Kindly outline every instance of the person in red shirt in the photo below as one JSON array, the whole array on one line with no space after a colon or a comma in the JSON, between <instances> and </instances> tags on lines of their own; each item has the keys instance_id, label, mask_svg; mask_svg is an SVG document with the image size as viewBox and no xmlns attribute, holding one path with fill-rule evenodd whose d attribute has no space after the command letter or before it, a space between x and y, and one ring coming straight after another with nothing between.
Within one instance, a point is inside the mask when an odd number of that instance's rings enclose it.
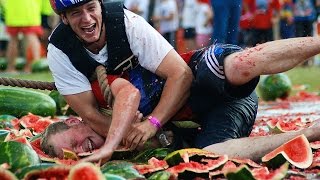
<instances>
[{"instance_id":1,"label":"person in red shirt","mask_svg":"<svg viewBox=\"0 0 320 180\"><path fill-rule=\"evenodd\" d=\"M252 27L252 22L254 10L254 5L252 2L255 0L243 0L242 3L242 10L240 18L240 22L239 41L239 45L242 46L247 46L245 47L251 46L253 45L252 40L253 42Z\"/></svg>"},{"instance_id":2,"label":"person in red shirt","mask_svg":"<svg viewBox=\"0 0 320 180\"><path fill-rule=\"evenodd\" d=\"M274 23L276 23L279 18L280 3L279 0L253 0L249 3L254 7L254 12L252 21L253 35L254 38L253 43L254 45L274 40L273 35L273 27Z\"/></svg>"}]
</instances>

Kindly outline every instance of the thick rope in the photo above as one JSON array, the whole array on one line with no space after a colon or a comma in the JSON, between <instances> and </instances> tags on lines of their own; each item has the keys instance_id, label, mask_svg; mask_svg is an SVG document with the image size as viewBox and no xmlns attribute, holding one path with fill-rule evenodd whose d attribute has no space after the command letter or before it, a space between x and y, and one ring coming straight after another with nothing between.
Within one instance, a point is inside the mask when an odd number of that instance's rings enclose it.
<instances>
[{"instance_id":1,"label":"thick rope","mask_svg":"<svg viewBox=\"0 0 320 180\"><path fill-rule=\"evenodd\" d=\"M107 102L108 106L112 107L113 99L113 98L110 87L108 83L107 75L106 72L106 68L103 66L101 65L96 68L96 71L98 82L104 97L104 100Z\"/></svg>"},{"instance_id":2,"label":"thick rope","mask_svg":"<svg viewBox=\"0 0 320 180\"><path fill-rule=\"evenodd\" d=\"M48 82L38 81L30 80L26 80L11 78L0 77L0 85L8 86L19 87L30 88L44 90L56 90L56 86L55 86L54 82Z\"/></svg>"}]
</instances>

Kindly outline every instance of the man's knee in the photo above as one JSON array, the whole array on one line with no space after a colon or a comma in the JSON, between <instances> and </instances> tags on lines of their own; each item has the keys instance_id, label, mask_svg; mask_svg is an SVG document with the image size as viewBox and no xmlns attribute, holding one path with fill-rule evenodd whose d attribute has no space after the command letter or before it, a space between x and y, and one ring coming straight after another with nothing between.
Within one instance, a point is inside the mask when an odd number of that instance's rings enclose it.
<instances>
[{"instance_id":1,"label":"man's knee","mask_svg":"<svg viewBox=\"0 0 320 180\"><path fill-rule=\"evenodd\" d=\"M238 52L227 56L224 62L224 69L226 77L229 83L236 86L239 86L244 84L255 78L257 75L256 71L257 69L256 65L253 59L246 58L244 52Z\"/></svg>"}]
</instances>

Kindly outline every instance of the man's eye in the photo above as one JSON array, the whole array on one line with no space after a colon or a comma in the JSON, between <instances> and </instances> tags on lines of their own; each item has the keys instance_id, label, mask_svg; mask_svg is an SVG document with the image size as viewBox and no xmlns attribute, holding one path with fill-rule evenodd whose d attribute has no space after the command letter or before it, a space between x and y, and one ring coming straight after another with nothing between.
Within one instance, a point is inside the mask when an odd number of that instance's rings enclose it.
<instances>
[{"instance_id":1,"label":"man's eye","mask_svg":"<svg viewBox=\"0 0 320 180\"><path fill-rule=\"evenodd\" d=\"M75 16L79 14L79 12L77 11L73 12L71 12L71 16Z\"/></svg>"}]
</instances>

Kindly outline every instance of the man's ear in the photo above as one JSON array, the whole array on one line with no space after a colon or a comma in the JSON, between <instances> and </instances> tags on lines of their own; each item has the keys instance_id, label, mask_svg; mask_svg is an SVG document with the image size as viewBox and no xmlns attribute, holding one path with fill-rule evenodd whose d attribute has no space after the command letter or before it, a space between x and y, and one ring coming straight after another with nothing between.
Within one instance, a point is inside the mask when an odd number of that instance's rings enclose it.
<instances>
[{"instance_id":1,"label":"man's ear","mask_svg":"<svg viewBox=\"0 0 320 180\"><path fill-rule=\"evenodd\" d=\"M66 25L70 24L68 22L68 19L67 19L65 14L63 12L60 16L61 19L64 24Z\"/></svg>"},{"instance_id":2,"label":"man's ear","mask_svg":"<svg viewBox=\"0 0 320 180\"><path fill-rule=\"evenodd\" d=\"M67 119L66 118L65 123L69 126L76 125L82 122L80 119L73 117L71 117Z\"/></svg>"}]
</instances>

